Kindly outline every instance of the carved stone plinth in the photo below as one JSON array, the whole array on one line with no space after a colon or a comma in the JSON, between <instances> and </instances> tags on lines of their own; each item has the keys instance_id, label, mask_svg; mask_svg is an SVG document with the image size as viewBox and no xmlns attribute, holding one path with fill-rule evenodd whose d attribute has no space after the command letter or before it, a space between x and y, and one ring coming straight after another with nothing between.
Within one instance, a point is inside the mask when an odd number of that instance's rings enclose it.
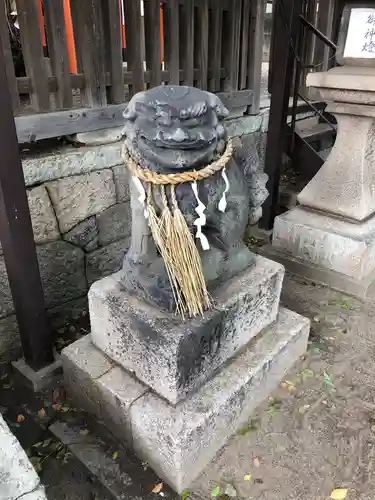
<instances>
[{"instance_id":1,"label":"carved stone plinth","mask_svg":"<svg viewBox=\"0 0 375 500\"><path fill-rule=\"evenodd\" d=\"M121 286L122 272L117 273L94 284L89 292L89 303L92 339L94 344L109 357L131 372L141 381L148 385L158 394L175 404L202 385L227 361L254 338L258 333L276 320L279 307L279 300L284 272L284 268L278 264L256 256L254 266L245 271L241 276L233 278L217 289L213 295L215 309L205 313L203 317L183 321L173 313L165 312L124 291Z\"/></svg>"},{"instance_id":2,"label":"carved stone plinth","mask_svg":"<svg viewBox=\"0 0 375 500\"><path fill-rule=\"evenodd\" d=\"M213 378L192 395L176 405L170 404L108 358L92 344L90 335L82 339L63 350L63 362L66 386L77 405L100 419L121 443L132 447L137 456L148 463L159 475L178 492L182 494L233 434L248 421L249 416L255 409L276 387L294 363L306 350L309 331L309 320L285 309L281 309L276 323L266 329L243 350Z\"/></svg>"},{"instance_id":3,"label":"carved stone plinth","mask_svg":"<svg viewBox=\"0 0 375 500\"><path fill-rule=\"evenodd\" d=\"M362 299L370 298L375 271L375 120L375 68L349 67L339 67L326 72L310 74L306 83L312 87L312 92L328 102L327 110L336 117L338 124L337 139L327 160L316 175L297 197L301 206L276 218L274 228L272 248L265 250L265 254L283 263L289 271L299 274L306 278L329 285L334 288Z\"/></svg>"}]
</instances>

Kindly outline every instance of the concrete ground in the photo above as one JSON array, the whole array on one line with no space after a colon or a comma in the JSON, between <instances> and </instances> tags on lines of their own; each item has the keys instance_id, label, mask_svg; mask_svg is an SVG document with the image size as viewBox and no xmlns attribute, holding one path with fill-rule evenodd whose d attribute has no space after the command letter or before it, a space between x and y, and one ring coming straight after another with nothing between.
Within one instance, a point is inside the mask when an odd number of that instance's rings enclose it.
<instances>
[{"instance_id":1,"label":"concrete ground","mask_svg":"<svg viewBox=\"0 0 375 500\"><path fill-rule=\"evenodd\" d=\"M279 390L268 399L249 420L249 426L241 430L219 454L191 489L206 498L218 491L215 487L225 491L229 484L229 491L241 498L264 500L324 500L329 498L333 490L339 488L348 489L346 499L351 500L373 500L375 496L375 348L374 306L364 307L356 301L326 288L287 278L284 283L283 296L284 305L312 319L312 327L309 348L304 358L299 361L281 384Z\"/></svg>"}]
</instances>

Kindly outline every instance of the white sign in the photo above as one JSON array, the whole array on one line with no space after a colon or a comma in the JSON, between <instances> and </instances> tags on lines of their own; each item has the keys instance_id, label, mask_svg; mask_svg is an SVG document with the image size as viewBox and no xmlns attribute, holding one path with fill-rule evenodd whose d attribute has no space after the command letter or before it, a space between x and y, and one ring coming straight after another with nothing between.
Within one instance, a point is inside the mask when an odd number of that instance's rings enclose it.
<instances>
[{"instance_id":1,"label":"white sign","mask_svg":"<svg viewBox=\"0 0 375 500\"><path fill-rule=\"evenodd\" d=\"M347 36L344 52L344 58L357 58L362 59L375 58L375 9L371 8L353 8L351 11Z\"/></svg>"}]
</instances>

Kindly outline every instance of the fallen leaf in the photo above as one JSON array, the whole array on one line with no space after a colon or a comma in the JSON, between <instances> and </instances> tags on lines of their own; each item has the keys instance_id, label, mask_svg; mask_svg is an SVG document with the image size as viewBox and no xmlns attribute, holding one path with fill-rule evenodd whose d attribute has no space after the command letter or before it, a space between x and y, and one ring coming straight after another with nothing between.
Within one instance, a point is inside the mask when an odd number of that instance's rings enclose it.
<instances>
[{"instance_id":1,"label":"fallen leaf","mask_svg":"<svg viewBox=\"0 0 375 500\"><path fill-rule=\"evenodd\" d=\"M165 493L164 492L160 492L159 494L161 497L165 497Z\"/></svg>"},{"instance_id":2,"label":"fallen leaf","mask_svg":"<svg viewBox=\"0 0 375 500\"><path fill-rule=\"evenodd\" d=\"M347 497L348 489L344 488L339 488L333 490L330 497L333 500L343 500Z\"/></svg>"},{"instance_id":3,"label":"fallen leaf","mask_svg":"<svg viewBox=\"0 0 375 500\"><path fill-rule=\"evenodd\" d=\"M181 500L188 500L186 499L190 497L190 492L188 491L184 491L181 496Z\"/></svg>"},{"instance_id":4,"label":"fallen leaf","mask_svg":"<svg viewBox=\"0 0 375 500\"><path fill-rule=\"evenodd\" d=\"M46 416L46 412L44 408L41 408L38 412L39 419L40 418L45 418Z\"/></svg>"},{"instance_id":5,"label":"fallen leaf","mask_svg":"<svg viewBox=\"0 0 375 500\"><path fill-rule=\"evenodd\" d=\"M39 441L41 442L38 442L32 445L33 448L38 448L42 446L43 446L44 442L43 441Z\"/></svg>"},{"instance_id":6,"label":"fallen leaf","mask_svg":"<svg viewBox=\"0 0 375 500\"><path fill-rule=\"evenodd\" d=\"M112 457L115 461L117 459L119 455L118 451L115 451L112 456Z\"/></svg>"},{"instance_id":7,"label":"fallen leaf","mask_svg":"<svg viewBox=\"0 0 375 500\"><path fill-rule=\"evenodd\" d=\"M258 457L254 457L253 460L253 464L255 468L259 468L260 466L260 461Z\"/></svg>"},{"instance_id":8,"label":"fallen leaf","mask_svg":"<svg viewBox=\"0 0 375 500\"><path fill-rule=\"evenodd\" d=\"M216 498L214 497L218 497L221 493L221 489L220 486L216 486L212 488L211 493L211 497Z\"/></svg>"},{"instance_id":9,"label":"fallen leaf","mask_svg":"<svg viewBox=\"0 0 375 500\"><path fill-rule=\"evenodd\" d=\"M16 417L18 418L15 420L19 423L23 422L25 419L24 415L20 414Z\"/></svg>"},{"instance_id":10,"label":"fallen leaf","mask_svg":"<svg viewBox=\"0 0 375 500\"><path fill-rule=\"evenodd\" d=\"M57 411L60 411L62 407L63 406L59 403L56 403L52 405L52 408Z\"/></svg>"},{"instance_id":11,"label":"fallen leaf","mask_svg":"<svg viewBox=\"0 0 375 500\"><path fill-rule=\"evenodd\" d=\"M375 424L373 424L372 426L371 424L371 429L372 433L374 433L375 435Z\"/></svg>"},{"instance_id":12,"label":"fallen leaf","mask_svg":"<svg viewBox=\"0 0 375 500\"><path fill-rule=\"evenodd\" d=\"M160 493L162 491L163 487L164 486L162 482L157 484L153 487L152 492L153 493Z\"/></svg>"},{"instance_id":13,"label":"fallen leaf","mask_svg":"<svg viewBox=\"0 0 375 500\"><path fill-rule=\"evenodd\" d=\"M304 414L308 411L311 406L312 405L307 404L302 406L298 408L298 410L300 414Z\"/></svg>"},{"instance_id":14,"label":"fallen leaf","mask_svg":"<svg viewBox=\"0 0 375 500\"><path fill-rule=\"evenodd\" d=\"M81 429L79 432L80 435L83 436L87 436L89 434L89 430L87 429Z\"/></svg>"},{"instance_id":15,"label":"fallen leaf","mask_svg":"<svg viewBox=\"0 0 375 500\"><path fill-rule=\"evenodd\" d=\"M335 390L336 389L331 376L326 372L324 372L323 376L323 380L326 387L330 389Z\"/></svg>"},{"instance_id":16,"label":"fallen leaf","mask_svg":"<svg viewBox=\"0 0 375 500\"><path fill-rule=\"evenodd\" d=\"M251 473L247 474L246 474L243 479L245 480L243 481L251 481L252 477Z\"/></svg>"},{"instance_id":17,"label":"fallen leaf","mask_svg":"<svg viewBox=\"0 0 375 500\"><path fill-rule=\"evenodd\" d=\"M304 380L308 378L314 377L314 373L313 370L307 368L303 370L300 373L301 378Z\"/></svg>"},{"instance_id":18,"label":"fallen leaf","mask_svg":"<svg viewBox=\"0 0 375 500\"><path fill-rule=\"evenodd\" d=\"M229 497L233 498L237 497L237 492L233 485L229 484L227 484L225 488L224 494L228 496Z\"/></svg>"}]
</instances>

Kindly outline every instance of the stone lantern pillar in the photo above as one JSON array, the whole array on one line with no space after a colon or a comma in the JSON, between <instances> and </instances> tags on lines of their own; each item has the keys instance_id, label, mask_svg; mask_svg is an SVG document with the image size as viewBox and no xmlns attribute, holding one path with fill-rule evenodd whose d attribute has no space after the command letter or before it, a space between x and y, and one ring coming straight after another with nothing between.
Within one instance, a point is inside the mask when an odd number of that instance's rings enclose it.
<instances>
[{"instance_id":1,"label":"stone lantern pillar","mask_svg":"<svg viewBox=\"0 0 375 500\"><path fill-rule=\"evenodd\" d=\"M283 262L290 271L363 299L370 296L375 275L375 1L374 8L345 7L342 22L342 28L338 46L337 59L342 65L326 72L310 74L307 79L307 85L317 97L328 103L327 110L336 117L338 125L337 139L328 159L311 181L298 196L299 206L276 218L273 236L272 253L278 260Z\"/></svg>"}]
</instances>

